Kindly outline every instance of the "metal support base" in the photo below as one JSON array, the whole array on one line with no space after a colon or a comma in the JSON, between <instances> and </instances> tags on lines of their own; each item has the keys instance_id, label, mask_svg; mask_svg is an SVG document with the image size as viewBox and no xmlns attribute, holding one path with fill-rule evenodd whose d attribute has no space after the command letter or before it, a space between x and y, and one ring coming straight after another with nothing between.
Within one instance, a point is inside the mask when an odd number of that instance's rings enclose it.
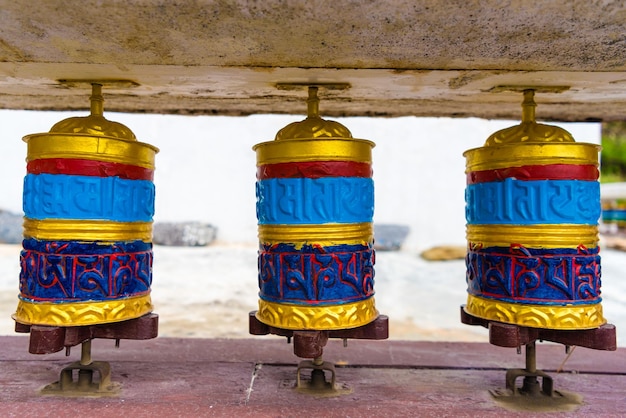
<instances>
[{"instance_id":1,"label":"metal support base","mask_svg":"<svg viewBox=\"0 0 626 418\"><path fill-rule=\"evenodd\" d=\"M296 390L299 392L316 396L322 396L326 397L333 396L338 396L351 393L351 389L344 385L337 384L336 379L335 364L323 361L321 357L311 360L304 360L299 363L297 370ZM311 371L310 380L303 380L301 377L302 371L310 368ZM326 372L330 372L331 378L330 382L326 380Z\"/></svg>"},{"instance_id":2,"label":"metal support base","mask_svg":"<svg viewBox=\"0 0 626 418\"><path fill-rule=\"evenodd\" d=\"M546 396L553 396L554 392L553 387L553 382L552 377L540 370L536 370L532 372L525 369L509 369L506 373L506 389L516 394L521 394L535 396L542 394ZM517 387L515 382L518 377L524 377L522 387ZM539 377L542 378L541 386L537 378Z\"/></svg>"},{"instance_id":3,"label":"metal support base","mask_svg":"<svg viewBox=\"0 0 626 418\"><path fill-rule=\"evenodd\" d=\"M359 339L380 340L387 339L389 335L388 328L388 317L380 314L373 322L357 328L340 330L291 330L272 327L263 323L256 318L256 311L251 311L249 315L249 332L253 335L265 335L272 334L286 337L289 343L293 337L294 353L297 357L313 359L312 361L302 361L298 367L296 389L305 393L319 394L323 393L327 396L335 396L351 392L345 387L339 387L335 381L335 369L334 364L322 361L323 349L329 338L344 339L344 347L349 339ZM301 369L312 369L310 381L303 383L301 379ZM326 382L324 371L331 371L331 383Z\"/></svg>"},{"instance_id":4,"label":"metal support base","mask_svg":"<svg viewBox=\"0 0 626 418\"><path fill-rule=\"evenodd\" d=\"M109 362L93 362L91 358L91 339L82 343L81 350L81 360L70 364L61 371L59 381L46 386L40 393L50 395L77 396L107 396L117 394L119 390L119 385L111 383L111 374ZM99 374L99 379L94 382L94 373ZM75 370L77 373L76 379L74 378Z\"/></svg>"},{"instance_id":5,"label":"metal support base","mask_svg":"<svg viewBox=\"0 0 626 418\"><path fill-rule=\"evenodd\" d=\"M101 361L91 361L91 341L96 338L112 339L116 340L116 347L119 347L119 340L124 339L142 340L155 338L158 333L158 315L151 313L139 318L115 323L86 326L61 327L53 326L28 325L16 322L14 331L24 333L30 333L29 352L33 354L47 354L57 352L65 349L69 357L71 347L81 344L81 360L70 364L62 369L59 380L43 388L41 393L48 395L73 396L110 396L119 393L120 385L111 381L111 371L109 363Z\"/></svg>"},{"instance_id":6,"label":"metal support base","mask_svg":"<svg viewBox=\"0 0 626 418\"><path fill-rule=\"evenodd\" d=\"M556 330L526 327L487 320L471 315L461 305L461 322L469 325L482 326L489 329L489 342L494 345L505 347L516 347L520 353L522 344L526 349L526 369L509 369L506 373L506 391L494 390L490 392L494 397L510 406L518 403L528 409L529 404L534 411L560 411L582 403L582 398L577 395L554 390L553 378L546 373L536 368L536 341L549 341L565 345L568 352L571 346L579 346L594 349L613 351L617 349L615 325L607 324L595 329L583 330ZM516 379L523 376L523 383L521 387L516 387ZM541 385L537 379L541 377ZM533 401L528 401L529 396Z\"/></svg>"},{"instance_id":7,"label":"metal support base","mask_svg":"<svg viewBox=\"0 0 626 418\"><path fill-rule=\"evenodd\" d=\"M84 365L79 362L72 363L62 369L59 381L46 386L41 390L41 394L50 395L77 396L110 396L118 394L120 389L120 385L116 383L111 382L111 370L108 362L95 361L88 365Z\"/></svg>"},{"instance_id":8,"label":"metal support base","mask_svg":"<svg viewBox=\"0 0 626 418\"><path fill-rule=\"evenodd\" d=\"M537 396L542 395L549 396L553 396L553 380L548 374L536 368L536 346L534 341L526 345L526 369L509 369L506 373L506 389L514 394L519 394L531 396ZM516 385L516 379L519 377L524 377L522 387L518 388ZM537 377L542 377L542 382L540 387Z\"/></svg>"}]
</instances>

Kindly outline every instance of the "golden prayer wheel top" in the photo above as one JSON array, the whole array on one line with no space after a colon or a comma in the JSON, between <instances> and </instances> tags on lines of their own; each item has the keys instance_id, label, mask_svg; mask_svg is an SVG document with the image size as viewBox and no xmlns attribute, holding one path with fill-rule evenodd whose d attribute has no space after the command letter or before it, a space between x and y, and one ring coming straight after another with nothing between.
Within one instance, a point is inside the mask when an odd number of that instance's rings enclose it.
<instances>
[{"instance_id":1,"label":"golden prayer wheel top","mask_svg":"<svg viewBox=\"0 0 626 418\"><path fill-rule=\"evenodd\" d=\"M323 119L319 115L319 98L317 95L318 87L309 87L308 91L307 108L307 118L303 121L291 123L280 130L276 135L275 140L301 139L324 138L352 138L352 135L348 128L337 122Z\"/></svg>"},{"instance_id":2,"label":"golden prayer wheel top","mask_svg":"<svg viewBox=\"0 0 626 418\"><path fill-rule=\"evenodd\" d=\"M371 150L375 145L372 141L360 139L354 139L349 129L340 123L324 119L319 116L319 99L317 95L318 87L311 86L308 90L307 109L307 118L302 121L292 123L279 130L274 140L257 144L253 148L257 154L257 165L302 161L342 161L371 162Z\"/></svg>"},{"instance_id":3,"label":"golden prayer wheel top","mask_svg":"<svg viewBox=\"0 0 626 418\"><path fill-rule=\"evenodd\" d=\"M49 158L79 158L143 166L154 170L155 154L159 152L158 148L146 143L139 142L133 132L126 126L120 123L107 120L103 115L103 107L102 84L93 83L90 99L91 115L84 117L73 117L65 119L55 124L48 133L40 133L28 135L22 139L28 144L27 161Z\"/></svg>"},{"instance_id":4,"label":"golden prayer wheel top","mask_svg":"<svg viewBox=\"0 0 626 418\"><path fill-rule=\"evenodd\" d=\"M537 105L534 100L534 90L525 90L522 105L522 121L519 125L503 129L492 134L486 141L484 147L500 145L520 143L575 142L571 134L564 129L557 126L541 124L536 122L535 117L535 109Z\"/></svg>"},{"instance_id":5,"label":"golden prayer wheel top","mask_svg":"<svg viewBox=\"0 0 626 418\"><path fill-rule=\"evenodd\" d=\"M90 97L90 105L91 115L84 117L73 117L65 119L57 123L50 129L49 133L61 133L82 134L117 138L132 141L137 141L135 134L126 126L117 122L107 120L103 115L103 107L104 99L102 95L102 85L93 82L92 87L92 94Z\"/></svg>"},{"instance_id":6,"label":"golden prayer wheel top","mask_svg":"<svg viewBox=\"0 0 626 418\"><path fill-rule=\"evenodd\" d=\"M534 90L525 90L522 105L522 122L518 125L503 129L494 133L488 137L483 147L468 150L463 154L466 158L466 172L512 167L524 164L544 165L549 164L587 164L598 165L598 152L602 149L599 145L587 143L577 143L569 132L557 126L541 124L536 122L535 117L536 104L534 100Z\"/></svg>"}]
</instances>

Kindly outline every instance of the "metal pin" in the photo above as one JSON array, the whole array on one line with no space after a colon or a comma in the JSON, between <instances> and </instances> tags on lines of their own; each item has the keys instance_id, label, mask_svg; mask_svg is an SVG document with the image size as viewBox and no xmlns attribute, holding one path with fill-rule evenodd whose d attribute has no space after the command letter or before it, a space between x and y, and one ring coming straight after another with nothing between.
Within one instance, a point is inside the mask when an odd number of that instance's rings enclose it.
<instances>
[{"instance_id":1,"label":"metal pin","mask_svg":"<svg viewBox=\"0 0 626 418\"><path fill-rule=\"evenodd\" d=\"M520 355L521 353L521 346L518 346L517 349L517 354Z\"/></svg>"},{"instance_id":2,"label":"metal pin","mask_svg":"<svg viewBox=\"0 0 626 418\"><path fill-rule=\"evenodd\" d=\"M119 348L120 346L120 339L116 339L115 342L115 348Z\"/></svg>"},{"instance_id":3,"label":"metal pin","mask_svg":"<svg viewBox=\"0 0 626 418\"><path fill-rule=\"evenodd\" d=\"M290 344L291 342L291 336L287 336L287 343Z\"/></svg>"},{"instance_id":4,"label":"metal pin","mask_svg":"<svg viewBox=\"0 0 626 418\"><path fill-rule=\"evenodd\" d=\"M345 338L343 340L343 346L344 348L348 346L348 340L349 339Z\"/></svg>"},{"instance_id":5,"label":"metal pin","mask_svg":"<svg viewBox=\"0 0 626 418\"><path fill-rule=\"evenodd\" d=\"M65 352L65 356L68 357L70 356L71 351L71 347L69 346L67 346Z\"/></svg>"}]
</instances>

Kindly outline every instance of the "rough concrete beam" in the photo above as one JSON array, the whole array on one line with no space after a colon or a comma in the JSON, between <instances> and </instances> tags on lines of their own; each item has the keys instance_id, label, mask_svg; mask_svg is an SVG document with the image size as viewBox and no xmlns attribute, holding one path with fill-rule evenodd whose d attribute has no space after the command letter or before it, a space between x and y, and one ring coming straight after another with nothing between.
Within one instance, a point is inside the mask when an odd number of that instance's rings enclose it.
<instances>
[{"instance_id":1,"label":"rough concrete beam","mask_svg":"<svg viewBox=\"0 0 626 418\"><path fill-rule=\"evenodd\" d=\"M59 80L130 80L136 84L105 88L108 109L131 112L198 114L304 113L304 91L279 91L276 83L349 82L351 89L326 92L321 110L327 115L416 116L449 116L518 119L521 96L499 86L564 87L538 96L538 117L565 121L622 119L626 109L626 4L621 1L568 0L535 2L526 1L404 0L370 1L328 0L310 1L253 0L192 1L135 0L105 3L97 0L49 0L35 5L27 1L0 0L0 108L65 110L86 108L87 89L65 85Z\"/></svg>"}]
</instances>

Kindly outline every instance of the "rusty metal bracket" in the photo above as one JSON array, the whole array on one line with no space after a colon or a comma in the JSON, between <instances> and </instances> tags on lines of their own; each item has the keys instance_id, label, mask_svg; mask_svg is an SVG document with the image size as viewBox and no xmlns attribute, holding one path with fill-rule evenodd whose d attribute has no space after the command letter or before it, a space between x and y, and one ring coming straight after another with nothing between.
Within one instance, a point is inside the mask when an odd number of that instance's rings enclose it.
<instances>
[{"instance_id":1,"label":"rusty metal bracket","mask_svg":"<svg viewBox=\"0 0 626 418\"><path fill-rule=\"evenodd\" d=\"M380 315L373 321L363 326L351 329L335 330L314 331L308 330L292 330L277 328L264 324L256 318L256 311L249 312L249 333L253 335L265 335L272 334L287 337L288 341L294 340L294 352L298 357L307 358L314 358L321 357L323 353L323 348L329 338L344 339L344 344L347 344L347 339L358 339L379 340L388 339L389 335L388 324L388 317L385 315Z\"/></svg>"},{"instance_id":2,"label":"rusty metal bracket","mask_svg":"<svg viewBox=\"0 0 626 418\"><path fill-rule=\"evenodd\" d=\"M323 353L323 349L327 343L328 339L328 332L324 331L294 331L292 335L293 341L294 354L299 357L304 358L321 358Z\"/></svg>"},{"instance_id":3,"label":"rusty metal bracket","mask_svg":"<svg viewBox=\"0 0 626 418\"><path fill-rule=\"evenodd\" d=\"M617 349L616 328L613 324L605 324L597 328L592 329L574 330L560 330L526 327L483 319L467 313L464 306L460 306L461 322L468 325L482 326L489 329L489 342L494 345L502 347L520 347L536 340L545 341L549 341L569 346L577 346L599 350L615 351Z\"/></svg>"},{"instance_id":4,"label":"rusty metal bracket","mask_svg":"<svg viewBox=\"0 0 626 418\"><path fill-rule=\"evenodd\" d=\"M511 92L518 93L523 92L527 90L533 90L539 93L561 93L569 90L572 86L564 85L497 85L485 91L493 93Z\"/></svg>"},{"instance_id":5,"label":"rusty metal bracket","mask_svg":"<svg viewBox=\"0 0 626 418\"><path fill-rule=\"evenodd\" d=\"M136 81L123 79L60 79L56 81L59 83L59 87L64 88L91 89L92 84L99 84L107 87L107 89L122 89L124 90L137 87L140 85Z\"/></svg>"},{"instance_id":6,"label":"rusty metal bracket","mask_svg":"<svg viewBox=\"0 0 626 418\"><path fill-rule=\"evenodd\" d=\"M77 345L89 340L98 338L105 339L114 339L118 341L122 339L142 340L155 338L158 334L158 314L151 313L138 318L115 323L84 326L75 326L69 327L32 325L15 322L15 331L19 333L30 333L29 350L30 354L48 354L57 352Z\"/></svg>"},{"instance_id":7,"label":"rusty metal bracket","mask_svg":"<svg viewBox=\"0 0 626 418\"><path fill-rule=\"evenodd\" d=\"M279 82L274 85L279 90L302 90L307 89L310 87L316 87L321 89L330 90L347 90L351 88L351 84L347 82L327 82L306 81L302 82Z\"/></svg>"}]
</instances>

